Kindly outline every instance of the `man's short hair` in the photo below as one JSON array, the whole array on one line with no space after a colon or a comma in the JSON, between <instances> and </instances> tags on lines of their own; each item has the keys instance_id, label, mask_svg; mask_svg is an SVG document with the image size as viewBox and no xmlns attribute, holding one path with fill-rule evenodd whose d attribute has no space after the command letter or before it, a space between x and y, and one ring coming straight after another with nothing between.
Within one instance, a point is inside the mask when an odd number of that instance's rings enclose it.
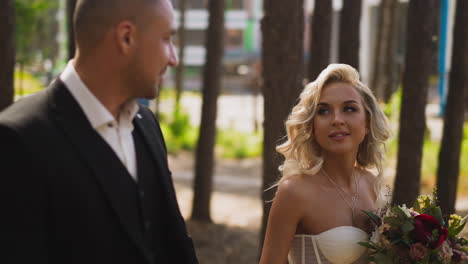
<instances>
[{"instance_id":1,"label":"man's short hair","mask_svg":"<svg viewBox=\"0 0 468 264\"><path fill-rule=\"evenodd\" d=\"M160 0L77 0L73 21L77 46L81 48L86 48L94 45L99 42L109 29L118 22L125 20L129 20L139 25L144 25L145 15L145 10L148 10L149 5L156 5Z\"/></svg>"}]
</instances>

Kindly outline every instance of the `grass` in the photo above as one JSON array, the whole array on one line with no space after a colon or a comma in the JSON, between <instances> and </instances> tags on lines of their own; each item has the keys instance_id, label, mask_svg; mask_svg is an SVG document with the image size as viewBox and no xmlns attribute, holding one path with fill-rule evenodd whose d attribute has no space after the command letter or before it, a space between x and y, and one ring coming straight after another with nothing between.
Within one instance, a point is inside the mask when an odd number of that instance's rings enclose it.
<instances>
[{"instance_id":1,"label":"grass","mask_svg":"<svg viewBox=\"0 0 468 264\"><path fill-rule=\"evenodd\" d=\"M181 150L193 151L195 148L197 143L199 131L199 127L193 127L190 123L190 118L188 113L181 109L178 109L169 116L162 113L160 116L161 129L165 137L167 148L170 153L176 153ZM257 157L262 153L263 133L246 133L229 129L227 130L218 130L216 140L216 154L224 158L239 159Z\"/></svg>"}]
</instances>

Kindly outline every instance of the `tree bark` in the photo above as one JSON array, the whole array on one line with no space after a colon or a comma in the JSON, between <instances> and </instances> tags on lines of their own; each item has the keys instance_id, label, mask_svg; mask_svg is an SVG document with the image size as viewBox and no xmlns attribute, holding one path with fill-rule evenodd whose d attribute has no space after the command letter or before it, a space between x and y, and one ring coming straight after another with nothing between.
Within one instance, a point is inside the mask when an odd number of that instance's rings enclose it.
<instances>
[{"instance_id":1,"label":"tree bark","mask_svg":"<svg viewBox=\"0 0 468 264\"><path fill-rule=\"evenodd\" d=\"M332 20L331 22L332 12L332 0L315 0L315 4L313 14L311 21L311 29L310 54L308 72L308 78L309 82L315 80L323 69L327 67L330 61L331 32Z\"/></svg>"},{"instance_id":2,"label":"tree bark","mask_svg":"<svg viewBox=\"0 0 468 264\"><path fill-rule=\"evenodd\" d=\"M68 42L68 58L69 60L75 57L75 50L76 46L75 41L75 36L73 22L74 13L76 5L77 0L67 0L66 11L67 9L67 22Z\"/></svg>"},{"instance_id":3,"label":"tree bark","mask_svg":"<svg viewBox=\"0 0 468 264\"><path fill-rule=\"evenodd\" d=\"M376 47L374 57L374 70L371 87L378 100L387 102L390 98L391 94L395 89L396 84L394 81L396 73L396 64L395 60L396 54L396 43L395 38L397 37L395 29L397 25L397 14L398 0L382 0L379 12L379 22Z\"/></svg>"},{"instance_id":4,"label":"tree bark","mask_svg":"<svg viewBox=\"0 0 468 264\"><path fill-rule=\"evenodd\" d=\"M223 57L224 25L224 15L225 1L213 0L209 0L209 23L206 36L206 62L203 75L203 97L202 112L199 137L196 150L195 165L194 198L193 202L192 219L208 222L211 222L210 209L210 203L213 183L214 155L214 151L216 132L217 100L221 87L222 61Z\"/></svg>"},{"instance_id":5,"label":"tree bark","mask_svg":"<svg viewBox=\"0 0 468 264\"><path fill-rule=\"evenodd\" d=\"M15 17L14 0L4 0L0 2L0 79L0 112L13 103L14 97L14 77L15 55Z\"/></svg>"},{"instance_id":6,"label":"tree bark","mask_svg":"<svg viewBox=\"0 0 468 264\"><path fill-rule=\"evenodd\" d=\"M176 69L175 78L175 86L176 90L175 101L175 111L178 111L180 102L181 95L183 90L184 71L185 65L184 61L185 53L185 47L186 43L185 36L185 17L187 2L187 0L180 0L179 10L180 16L180 25L178 31L179 55L179 64Z\"/></svg>"},{"instance_id":7,"label":"tree bark","mask_svg":"<svg viewBox=\"0 0 468 264\"><path fill-rule=\"evenodd\" d=\"M412 205L419 194L420 186L421 168L421 164L425 127L425 109L427 101L428 83L434 59L436 55L436 43L438 28L439 11L440 7L436 0L410 0L408 12L405 69L403 75L403 84L401 108L400 115L399 138L397 168L394 190L393 202L397 204L403 204Z\"/></svg>"},{"instance_id":8,"label":"tree bark","mask_svg":"<svg viewBox=\"0 0 468 264\"><path fill-rule=\"evenodd\" d=\"M362 0L344 0L342 8L340 22L339 49L339 61L342 63L348 64L355 68L359 71L359 60L360 38L360 28L361 12Z\"/></svg>"},{"instance_id":9,"label":"tree bark","mask_svg":"<svg viewBox=\"0 0 468 264\"><path fill-rule=\"evenodd\" d=\"M282 157L275 151L275 147L285 135L284 122L296 101L302 89L303 75L303 56L304 20L303 0L290 0L286 9L283 0L269 0L264 2L264 15L262 21L262 67L263 81L262 90L264 97L264 134L263 157L263 181L262 185L263 215L260 239L260 249L262 247L272 199L274 198L275 190L264 191L278 180L280 175L278 167L283 161Z\"/></svg>"},{"instance_id":10,"label":"tree bark","mask_svg":"<svg viewBox=\"0 0 468 264\"><path fill-rule=\"evenodd\" d=\"M444 122L443 134L439 158L437 174L437 186L440 205L444 209L444 213L449 215L455 213L455 206L460 164L461 147L463 138L463 134L464 118L463 113L465 105L465 90L468 85L468 15L468 1L459 0L456 4L456 9L455 22L453 36L453 44L451 66L451 71L449 77L449 86Z\"/></svg>"}]
</instances>

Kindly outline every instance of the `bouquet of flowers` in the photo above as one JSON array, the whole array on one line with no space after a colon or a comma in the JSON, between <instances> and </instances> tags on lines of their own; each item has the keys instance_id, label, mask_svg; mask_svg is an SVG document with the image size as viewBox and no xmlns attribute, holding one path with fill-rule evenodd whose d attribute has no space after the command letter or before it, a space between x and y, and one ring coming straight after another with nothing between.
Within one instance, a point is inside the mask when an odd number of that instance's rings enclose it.
<instances>
[{"instance_id":1,"label":"bouquet of flowers","mask_svg":"<svg viewBox=\"0 0 468 264\"><path fill-rule=\"evenodd\" d=\"M458 263L468 264L468 240L462 237L458 236L463 229L466 223L466 219L454 214L450 216L446 224L443 218L441 209L438 205L436 189L434 190L433 199L426 195L419 196L413 207L408 209L406 206L386 206L376 212L364 211L370 218L376 227L369 242L362 242L361 245L369 248L369 256L368 258L371 263L383 264L404 263L433 264Z\"/></svg>"}]
</instances>

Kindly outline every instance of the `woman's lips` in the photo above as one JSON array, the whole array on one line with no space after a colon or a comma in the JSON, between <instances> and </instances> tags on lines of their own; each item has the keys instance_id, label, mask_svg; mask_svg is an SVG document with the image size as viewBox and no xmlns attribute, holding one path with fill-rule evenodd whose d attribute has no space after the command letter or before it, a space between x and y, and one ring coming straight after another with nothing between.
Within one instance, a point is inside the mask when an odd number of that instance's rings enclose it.
<instances>
[{"instance_id":1,"label":"woman's lips","mask_svg":"<svg viewBox=\"0 0 468 264\"><path fill-rule=\"evenodd\" d=\"M329 135L329 138L336 141L340 141L344 139L351 134L347 132L334 132Z\"/></svg>"}]
</instances>

